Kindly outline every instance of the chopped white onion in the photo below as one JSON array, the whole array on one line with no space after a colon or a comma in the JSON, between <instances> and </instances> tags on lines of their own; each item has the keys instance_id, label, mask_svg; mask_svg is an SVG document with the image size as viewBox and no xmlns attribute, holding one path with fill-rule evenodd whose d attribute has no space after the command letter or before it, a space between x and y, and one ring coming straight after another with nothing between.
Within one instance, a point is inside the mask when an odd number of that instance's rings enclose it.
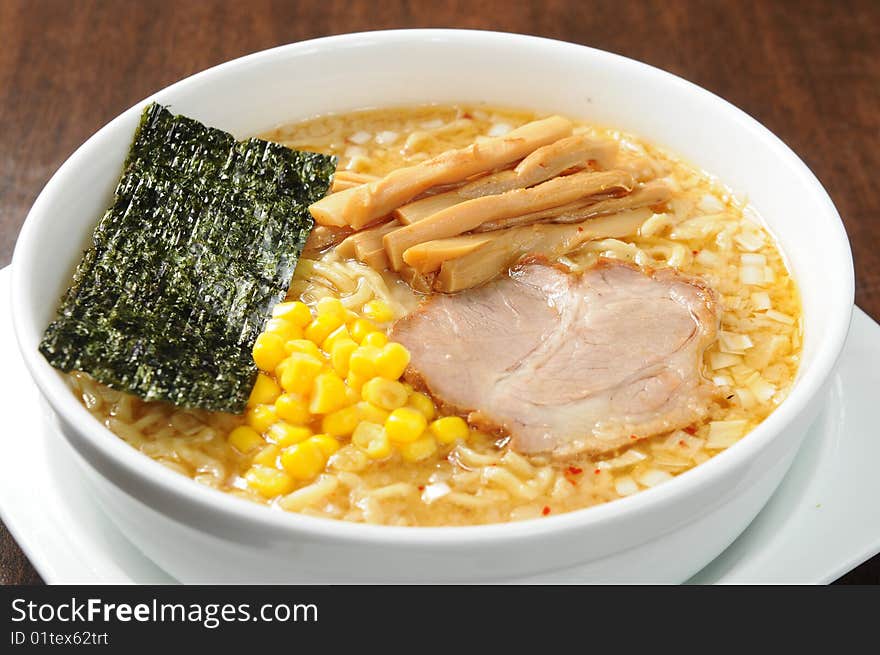
<instances>
[{"instance_id":1,"label":"chopped white onion","mask_svg":"<svg viewBox=\"0 0 880 655\"><path fill-rule=\"evenodd\" d=\"M372 135L370 133L363 131L359 131L349 137L348 136L348 140L356 144L361 145L365 144L372 139Z\"/></svg>"},{"instance_id":2,"label":"chopped white onion","mask_svg":"<svg viewBox=\"0 0 880 655\"><path fill-rule=\"evenodd\" d=\"M345 149L344 155L346 158L353 159L357 157L367 157L367 151L363 148L359 146L350 146Z\"/></svg>"},{"instance_id":3,"label":"chopped white onion","mask_svg":"<svg viewBox=\"0 0 880 655\"><path fill-rule=\"evenodd\" d=\"M494 123L487 132L487 136L495 137L502 136L508 133L513 129L511 125L506 123Z\"/></svg>"},{"instance_id":4,"label":"chopped white onion","mask_svg":"<svg viewBox=\"0 0 880 655\"><path fill-rule=\"evenodd\" d=\"M451 489L448 484L440 482L441 483L428 484L424 489L421 497L424 503L429 504L442 497L450 493Z\"/></svg>"},{"instance_id":5,"label":"chopped white onion","mask_svg":"<svg viewBox=\"0 0 880 655\"><path fill-rule=\"evenodd\" d=\"M762 254L758 253L745 253L741 255L741 264L746 265L758 266L762 267L766 265L766 256Z\"/></svg>"},{"instance_id":6,"label":"chopped white onion","mask_svg":"<svg viewBox=\"0 0 880 655\"><path fill-rule=\"evenodd\" d=\"M637 492L639 489L637 483L629 476L623 476L615 479L615 491L621 496L627 496Z\"/></svg>"},{"instance_id":7,"label":"chopped white onion","mask_svg":"<svg viewBox=\"0 0 880 655\"><path fill-rule=\"evenodd\" d=\"M747 426L747 421L743 419L737 420L715 421L709 422L709 432L706 447L715 449L728 447L740 439L745 433Z\"/></svg>"},{"instance_id":8,"label":"chopped white onion","mask_svg":"<svg viewBox=\"0 0 880 655\"><path fill-rule=\"evenodd\" d=\"M762 233L749 230L741 230L734 238L734 240L741 249L750 252L754 252L760 249L764 244L764 239Z\"/></svg>"},{"instance_id":9,"label":"chopped white onion","mask_svg":"<svg viewBox=\"0 0 880 655\"><path fill-rule=\"evenodd\" d=\"M394 143L399 137L398 133L394 131L386 131L388 130L378 132L375 137L376 142L381 145L386 145Z\"/></svg>"},{"instance_id":10,"label":"chopped white onion","mask_svg":"<svg viewBox=\"0 0 880 655\"><path fill-rule=\"evenodd\" d=\"M718 265L721 259L717 252L707 249L703 249L698 252L695 258L697 262L707 267L714 267Z\"/></svg>"},{"instance_id":11,"label":"chopped white onion","mask_svg":"<svg viewBox=\"0 0 880 655\"><path fill-rule=\"evenodd\" d=\"M647 487L653 487L672 479L673 476L670 473L656 469L649 469L640 475L638 479L639 483Z\"/></svg>"},{"instance_id":12,"label":"chopped white onion","mask_svg":"<svg viewBox=\"0 0 880 655\"><path fill-rule=\"evenodd\" d=\"M737 388L734 392L739 402L740 406L746 409L750 409L754 408L757 402L754 396L750 390L746 388Z\"/></svg>"},{"instance_id":13,"label":"chopped white onion","mask_svg":"<svg viewBox=\"0 0 880 655\"><path fill-rule=\"evenodd\" d=\"M734 383L733 379L727 375L717 375L712 378L712 382L717 386L732 386Z\"/></svg>"},{"instance_id":14,"label":"chopped white onion","mask_svg":"<svg viewBox=\"0 0 880 655\"><path fill-rule=\"evenodd\" d=\"M760 311L771 309L772 305L768 292L763 291L758 292L751 293L751 300L755 310Z\"/></svg>"},{"instance_id":15,"label":"chopped white onion","mask_svg":"<svg viewBox=\"0 0 880 655\"><path fill-rule=\"evenodd\" d=\"M619 456L612 459L601 461L596 464L596 468L606 470L613 470L630 466L643 460L648 456L635 448L631 448Z\"/></svg>"},{"instance_id":16,"label":"chopped white onion","mask_svg":"<svg viewBox=\"0 0 880 655\"><path fill-rule=\"evenodd\" d=\"M767 284L772 284L775 280L775 274L773 270L770 266L764 266L764 282Z\"/></svg>"},{"instance_id":17,"label":"chopped white onion","mask_svg":"<svg viewBox=\"0 0 880 655\"><path fill-rule=\"evenodd\" d=\"M771 400L776 393L777 389L775 385L772 384L757 374L746 383L749 389L759 402L765 403Z\"/></svg>"},{"instance_id":18,"label":"chopped white onion","mask_svg":"<svg viewBox=\"0 0 880 655\"><path fill-rule=\"evenodd\" d=\"M729 367L739 363L741 360L739 356L735 354L719 352L711 352L709 358L710 368L713 370L717 370Z\"/></svg>"},{"instance_id":19,"label":"chopped white onion","mask_svg":"<svg viewBox=\"0 0 880 655\"><path fill-rule=\"evenodd\" d=\"M771 309L766 311L764 315L769 318L776 321L789 325L794 325L795 319L788 315L783 313L776 310Z\"/></svg>"},{"instance_id":20,"label":"chopped white onion","mask_svg":"<svg viewBox=\"0 0 880 655\"><path fill-rule=\"evenodd\" d=\"M749 336L721 330L719 333L719 343L721 352L733 354L744 354L745 350L753 347L753 343Z\"/></svg>"},{"instance_id":21,"label":"chopped white onion","mask_svg":"<svg viewBox=\"0 0 880 655\"><path fill-rule=\"evenodd\" d=\"M420 126L424 129L431 130L441 128L444 124L444 120L437 118L439 119L433 119L428 121L422 122Z\"/></svg>"},{"instance_id":22,"label":"chopped white onion","mask_svg":"<svg viewBox=\"0 0 880 655\"><path fill-rule=\"evenodd\" d=\"M765 277L764 268L762 267L751 265L741 265L739 275L741 283L748 285L759 285L764 283Z\"/></svg>"}]
</instances>

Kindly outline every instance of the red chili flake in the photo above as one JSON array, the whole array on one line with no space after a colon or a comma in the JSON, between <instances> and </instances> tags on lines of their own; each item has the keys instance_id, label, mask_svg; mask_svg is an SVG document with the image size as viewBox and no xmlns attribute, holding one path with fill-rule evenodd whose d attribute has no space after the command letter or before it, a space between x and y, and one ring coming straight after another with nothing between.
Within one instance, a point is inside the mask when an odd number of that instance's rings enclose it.
<instances>
[{"instance_id":1,"label":"red chili flake","mask_svg":"<svg viewBox=\"0 0 880 655\"><path fill-rule=\"evenodd\" d=\"M683 440L679 440L678 443L678 445L682 447L686 447L686 442Z\"/></svg>"},{"instance_id":2,"label":"red chili flake","mask_svg":"<svg viewBox=\"0 0 880 655\"><path fill-rule=\"evenodd\" d=\"M580 227L580 225L577 229L578 232L583 232L583 227Z\"/></svg>"},{"instance_id":3,"label":"red chili flake","mask_svg":"<svg viewBox=\"0 0 880 655\"><path fill-rule=\"evenodd\" d=\"M601 469L597 468L594 471L594 473L598 475L599 474L601 473Z\"/></svg>"},{"instance_id":4,"label":"red chili flake","mask_svg":"<svg viewBox=\"0 0 880 655\"><path fill-rule=\"evenodd\" d=\"M683 429L685 432L691 435L695 435L697 431L697 429L695 426L691 425L684 428Z\"/></svg>"},{"instance_id":5,"label":"red chili flake","mask_svg":"<svg viewBox=\"0 0 880 655\"><path fill-rule=\"evenodd\" d=\"M423 491L425 488L425 486L423 485L419 485L418 488L419 491Z\"/></svg>"},{"instance_id":6,"label":"red chili flake","mask_svg":"<svg viewBox=\"0 0 880 655\"><path fill-rule=\"evenodd\" d=\"M639 437L636 435L630 435L630 439L633 440L637 440Z\"/></svg>"},{"instance_id":7,"label":"red chili flake","mask_svg":"<svg viewBox=\"0 0 880 655\"><path fill-rule=\"evenodd\" d=\"M695 255L696 255L701 251L697 250L692 250L692 254Z\"/></svg>"},{"instance_id":8,"label":"red chili flake","mask_svg":"<svg viewBox=\"0 0 880 655\"><path fill-rule=\"evenodd\" d=\"M573 475L578 475L582 473L583 469L579 467L575 466L569 466L568 468L568 472Z\"/></svg>"},{"instance_id":9,"label":"red chili flake","mask_svg":"<svg viewBox=\"0 0 880 655\"><path fill-rule=\"evenodd\" d=\"M551 513L551 508L548 506L544 506L542 510L542 514L545 516Z\"/></svg>"},{"instance_id":10,"label":"red chili flake","mask_svg":"<svg viewBox=\"0 0 880 655\"><path fill-rule=\"evenodd\" d=\"M569 477L566 477L566 480L571 484L574 486L578 485L577 484L577 481Z\"/></svg>"}]
</instances>

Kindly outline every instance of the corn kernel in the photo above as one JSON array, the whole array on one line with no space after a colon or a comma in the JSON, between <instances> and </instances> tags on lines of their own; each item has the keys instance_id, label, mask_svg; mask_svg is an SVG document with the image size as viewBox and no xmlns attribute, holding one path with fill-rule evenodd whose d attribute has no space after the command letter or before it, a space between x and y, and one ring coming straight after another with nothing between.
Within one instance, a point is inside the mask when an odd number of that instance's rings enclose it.
<instances>
[{"instance_id":1,"label":"corn kernel","mask_svg":"<svg viewBox=\"0 0 880 655\"><path fill-rule=\"evenodd\" d=\"M398 447L402 457L405 461L412 462L422 461L435 453L437 449L437 444L433 437L428 434L410 443L401 444Z\"/></svg>"},{"instance_id":2,"label":"corn kernel","mask_svg":"<svg viewBox=\"0 0 880 655\"><path fill-rule=\"evenodd\" d=\"M410 361L410 353L404 346L398 343L390 342L382 348L375 361L375 369L377 374L387 379L394 380L400 378Z\"/></svg>"},{"instance_id":3,"label":"corn kernel","mask_svg":"<svg viewBox=\"0 0 880 655\"><path fill-rule=\"evenodd\" d=\"M247 404L250 408L260 404L268 404L274 402L281 392L280 388L276 381L271 377L259 372Z\"/></svg>"},{"instance_id":4,"label":"corn kernel","mask_svg":"<svg viewBox=\"0 0 880 655\"><path fill-rule=\"evenodd\" d=\"M275 467L280 448L273 444L268 444L253 456L252 465L257 465L271 467Z\"/></svg>"},{"instance_id":5,"label":"corn kernel","mask_svg":"<svg viewBox=\"0 0 880 655\"><path fill-rule=\"evenodd\" d=\"M323 368L323 362L311 356L300 353L291 353L284 362L281 377L281 385L285 391L304 394L310 391L316 378Z\"/></svg>"},{"instance_id":6,"label":"corn kernel","mask_svg":"<svg viewBox=\"0 0 880 655\"><path fill-rule=\"evenodd\" d=\"M361 401L356 404L355 407L357 409L360 420L383 425L389 416L390 412L367 401Z\"/></svg>"},{"instance_id":7,"label":"corn kernel","mask_svg":"<svg viewBox=\"0 0 880 655\"><path fill-rule=\"evenodd\" d=\"M346 376L349 371L349 364L351 356L358 347L356 343L350 339L337 341L334 345L331 354L331 363L335 371L341 376Z\"/></svg>"},{"instance_id":8,"label":"corn kernel","mask_svg":"<svg viewBox=\"0 0 880 655\"><path fill-rule=\"evenodd\" d=\"M358 410L355 406L351 406L329 413L322 418L321 431L333 436L345 436L350 435L354 431L361 419Z\"/></svg>"},{"instance_id":9,"label":"corn kernel","mask_svg":"<svg viewBox=\"0 0 880 655\"><path fill-rule=\"evenodd\" d=\"M315 443L321 450L326 458L328 458L340 449L340 442L332 436L325 434L319 434L312 437L311 441Z\"/></svg>"},{"instance_id":10,"label":"corn kernel","mask_svg":"<svg viewBox=\"0 0 880 655\"><path fill-rule=\"evenodd\" d=\"M298 301L293 302L286 302L280 303L274 306L272 312L273 318L282 318L303 329L312 319L312 315L310 310L307 305Z\"/></svg>"},{"instance_id":11,"label":"corn kernel","mask_svg":"<svg viewBox=\"0 0 880 655\"><path fill-rule=\"evenodd\" d=\"M289 493L295 488L295 482L291 476L286 472L270 467L257 465L251 467L244 476L250 487L262 495L267 498L271 498Z\"/></svg>"},{"instance_id":12,"label":"corn kernel","mask_svg":"<svg viewBox=\"0 0 880 655\"><path fill-rule=\"evenodd\" d=\"M414 409L406 407L401 407L393 410L385 423L385 428L389 438L393 443L398 444L411 443L420 438L427 426L427 422L423 414Z\"/></svg>"},{"instance_id":13,"label":"corn kernel","mask_svg":"<svg viewBox=\"0 0 880 655\"><path fill-rule=\"evenodd\" d=\"M378 331L378 328L374 323L367 319L359 318L354 321L349 327L349 331L352 337L356 342L360 343L367 334Z\"/></svg>"},{"instance_id":14,"label":"corn kernel","mask_svg":"<svg viewBox=\"0 0 880 655\"><path fill-rule=\"evenodd\" d=\"M392 451L392 447L389 439L386 433L383 432L378 438L371 443L365 451L368 457L375 460L384 459L390 456Z\"/></svg>"},{"instance_id":15,"label":"corn kernel","mask_svg":"<svg viewBox=\"0 0 880 655\"><path fill-rule=\"evenodd\" d=\"M308 407L308 402L304 396L294 393L284 393L275 402L274 406L276 415L280 418L295 424L304 424L309 422L312 417Z\"/></svg>"},{"instance_id":16,"label":"corn kernel","mask_svg":"<svg viewBox=\"0 0 880 655\"><path fill-rule=\"evenodd\" d=\"M344 381L335 373L329 372L319 374L315 379L309 408L312 414L324 414L332 412L344 406L346 399L346 391Z\"/></svg>"},{"instance_id":17,"label":"corn kernel","mask_svg":"<svg viewBox=\"0 0 880 655\"><path fill-rule=\"evenodd\" d=\"M363 421L357 427L352 436L352 443L359 448L366 452L367 456L373 459L382 459L389 456L392 450L390 441L386 432L381 425L365 421Z\"/></svg>"},{"instance_id":18,"label":"corn kernel","mask_svg":"<svg viewBox=\"0 0 880 655\"><path fill-rule=\"evenodd\" d=\"M406 404L407 400L406 390L401 383L379 377L375 377L364 384L361 390L362 397L367 401L377 406L390 411L399 408Z\"/></svg>"},{"instance_id":19,"label":"corn kernel","mask_svg":"<svg viewBox=\"0 0 880 655\"><path fill-rule=\"evenodd\" d=\"M345 406L347 407L352 406L359 402L361 398L359 390L354 389L346 384L345 391Z\"/></svg>"},{"instance_id":20,"label":"corn kernel","mask_svg":"<svg viewBox=\"0 0 880 655\"><path fill-rule=\"evenodd\" d=\"M355 391L360 392L364 384L371 378L357 374L353 371L350 370L346 376L345 381L347 386Z\"/></svg>"},{"instance_id":21,"label":"corn kernel","mask_svg":"<svg viewBox=\"0 0 880 655\"><path fill-rule=\"evenodd\" d=\"M241 453L247 453L265 444L264 440L254 428L247 426L239 426L232 430L229 434L227 438L228 443Z\"/></svg>"},{"instance_id":22,"label":"corn kernel","mask_svg":"<svg viewBox=\"0 0 880 655\"><path fill-rule=\"evenodd\" d=\"M327 315L335 316L339 317L340 321L344 324L346 316L346 309L343 304L339 299L331 297L324 297L319 300L316 305L316 311L318 316Z\"/></svg>"},{"instance_id":23,"label":"corn kernel","mask_svg":"<svg viewBox=\"0 0 880 655\"><path fill-rule=\"evenodd\" d=\"M290 446L282 451L280 459L285 471L295 478L301 480L309 480L315 477L325 467L327 458L319 445L309 439Z\"/></svg>"},{"instance_id":24,"label":"corn kernel","mask_svg":"<svg viewBox=\"0 0 880 655\"><path fill-rule=\"evenodd\" d=\"M279 421L270 427L267 434L268 438L282 448L301 442L311 437L313 433L308 427L293 425L284 421Z\"/></svg>"},{"instance_id":25,"label":"corn kernel","mask_svg":"<svg viewBox=\"0 0 880 655\"><path fill-rule=\"evenodd\" d=\"M248 409L246 416L247 424L259 433L263 433L274 423L278 420L277 414L274 405L266 404L261 404Z\"/></svg>"},{"instance_id":26,"label":"corn kernel","mask_svg":"<svg viewBox=\"0 0 880 655\"><path fill-rule=\"evenodd\" d=\"M388 342L387 336L383 332L378 331L367 334L362 341L362 345L366 346L370 346L378 348L385 346Z\"/></svg>"},{"instance_id":27,"label":"corn kernel","mask_svg":"<svg viewBox=\"0 0 880 655\"><path fill-rule=\"evenodd\" d=\"M278 364L285 358L286 354L284 347L284 342L278 335L266 332L262 332L257 338L252 350L253 359L258 368L264 371L273 371Z\"/></svg>"},{"instance_id":28,"label":"corn kernel","mask_svg":"<svg viewBox=\"0 0 880 655\"><path fill-rule=\"evenodd\" d=\"M376 363L380 353L380 349L372 346L359 346L351 355L349 362L349 370L365 378L372 378L377 374L376 367Z\"/></svg>"},{"instance_id":29,"label":"corn kernel","mask_svg":"<svg viewBox=\"0 0 880 655\"><path fill-rule=\"evenodd\" d=\"M406 382L402 382L404 386L407 391L408 395L414 393L414 389L412 385Z\"/></svg>"},{"instance_id":30,"label":"corn kernel","mask_svg":"<svg viewBox=\"0 0 880 655\"><path fill-rule=\"evenodd\" d=\"M448 416L433 421L430 426L430 430L440 444L450 444L458 440L466 440L469 434L469 429L467 424L462 418L455 416Z\"/></svg>"},{"instance_id":31,"label":"corn kernel","mask_svg":"<svg viewBox=\"0 0 880 655\"><path fill-rule=\"evenodd\" d=\"M280 318L271 318L266 324L263 331L269 333L274 334L281 338L283 342L295 339L301 339L303 336L302 328L290 321Z\"/></svg>"},{"instance_id":32,"label":"corn kernel","mask_svg":"<svg viewBox=\"0 0 880 655\"><path fill-rule=\"evenodd\" d=\"M336 343L343 341L352 341L346 326L342 325L332 332L324 341L321 345L322 350L328 353L332 353L333 348Z\"/></svg>"},{"instance_id":33,"label":"corn kernel","mask_svg":"<svg viewBox=\"0 0 880 655\"><path fill-rule=\"evenodd\" d=\"M363 314L369 319L379 323L386 323L392 320L394 316L392 311L388 305L383 301L379 299L375 299L365 303L362 309Z\"/></svg>"},{"instance_id":34,"label":"corn kernel","mask_svg":"<svg viewBox=\"0 0 880 655\"><path fill-rule=\"evenodd\" d=\"M322 344L329 335L343 324L343 318L334 314L323 314L316 317L312 321L305 329L304 334L305 338L318 345Z\"/></svg>"},{"instance_id":35,"label":"corn kernel","mask_svg":"<svg viewBox=\"0 0 880 655\"><path fill-rule=\"evenodd\" d=\"M433 401L425 394L420 392L415 392L410 394L406 405L417 410L425 416L426 420L431 421L435 415L435 409Z\"/></svg>"},{"instance_id":36,"label":"corn kernel","mask_svg":"<svg viewBox=\"0 0 880 655\"><path fill-rule=\"evenodd\" d=\"M313 342L307 339L293 339L285 343L285 350L289 355L295 352L310 355L317 359L322 360L324 356L319 347Z\"/></svg>"}]
</instances>

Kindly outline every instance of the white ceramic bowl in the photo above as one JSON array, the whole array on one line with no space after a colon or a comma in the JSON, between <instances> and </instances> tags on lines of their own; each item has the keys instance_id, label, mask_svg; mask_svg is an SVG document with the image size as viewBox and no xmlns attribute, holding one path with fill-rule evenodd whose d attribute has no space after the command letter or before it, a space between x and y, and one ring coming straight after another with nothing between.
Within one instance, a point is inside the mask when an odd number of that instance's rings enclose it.
<instances>
[{"instance_id":1,"label":"white ceramic bowl","mask_svg":"<svg viewBox=\"0 0 880 655\"><path fill-rule=\"evenodd\" d=\"M685 580L719 554L751 521L778 485L824 399L827 384L845 340L854 296L851 254L839 216L822 186L797 156L756 121L718 97L673 75L622 57L581 46L524 36L470 31L418 30L365 33L326 38L277 48L229 62L172 85L149 98L244 138L287 121L360 108L424 103L481 102L560 113L631 131L682 155L749 197L781 242L803 295L805 338L800 375L788 399L753 433L715 458L661 486L612 503L562 515L518 523L452 528L399 528L345 523L274 511L198 485L135 451L92 418L36 349L92 229L108 203L145 99L112 121L77 150L52 178L34 204L20 235L13 260L13 305L16 331L27 366L54 411L62 433L78 453L100 503L128 537L162 567L183 582L483 581L520 579L576 566L574 581L676 582Z\"/></svg>"}]
</instances>

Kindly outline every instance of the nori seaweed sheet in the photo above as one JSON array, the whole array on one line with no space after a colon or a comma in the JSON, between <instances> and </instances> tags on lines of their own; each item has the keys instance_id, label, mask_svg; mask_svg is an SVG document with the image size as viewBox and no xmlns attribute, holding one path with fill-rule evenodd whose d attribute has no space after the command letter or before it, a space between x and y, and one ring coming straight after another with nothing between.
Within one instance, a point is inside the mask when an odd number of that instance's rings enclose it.
<instances>
[{"instance_id":1,"label":"nori seaweed sheet","mask_svg":"<svg viewBox=\"0 0 880 655\"><path fill-rule=\"evenodd\" d=\"M144 110L110 208L100 220L58 310L58 317L46 330L39 348L51 365L64 371L82 370L106 385L152 400L161 399L179 406L242 413L257 374L250 352L274 305L285 297L300 254L314 223L307 206L326 195L336 164L336 157L292 150L281 145L256 139L237 142L232 135L170 112L154 102Z\"/></svg>"}]
</instances>

